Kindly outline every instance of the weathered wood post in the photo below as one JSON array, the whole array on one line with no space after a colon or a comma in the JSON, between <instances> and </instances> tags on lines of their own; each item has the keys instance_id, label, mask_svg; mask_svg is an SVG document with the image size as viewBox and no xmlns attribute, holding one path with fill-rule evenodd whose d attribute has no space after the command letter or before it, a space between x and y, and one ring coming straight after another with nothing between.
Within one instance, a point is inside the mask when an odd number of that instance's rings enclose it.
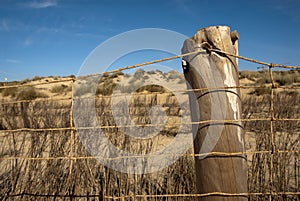
<instances>
[{"instance_id":1,"label":"weathered wood post","mask_svg":"<svg viewBox=\"0 0 300 201\"><path fill-rule=\"evenodd\" d=\"M182 49L182 53L192 52L196 50L204 50L199 53L183 57L183 65L185 77L190 88L202 90L194 90L194 97L198 98L195 102L190 97L190 104L193 122L204 121L196 125L193 130L195 136L194 143L194 147L196 168L197 190L199 194L208 194L198 198L202 201L218 201L222 200L247 201L247 167L246 156L240 153L244 151L244 136L243 127L239 119L241 119L241 107L240 92L238 88L227 88L239 85L238 74L238 64L237 59L211 49L220 50L234 54L238 54L238 35L236 31L231 33L229 27L225 26L213 26L198 30L196 34L185 41Z\"/></svg>"}]
</instances>

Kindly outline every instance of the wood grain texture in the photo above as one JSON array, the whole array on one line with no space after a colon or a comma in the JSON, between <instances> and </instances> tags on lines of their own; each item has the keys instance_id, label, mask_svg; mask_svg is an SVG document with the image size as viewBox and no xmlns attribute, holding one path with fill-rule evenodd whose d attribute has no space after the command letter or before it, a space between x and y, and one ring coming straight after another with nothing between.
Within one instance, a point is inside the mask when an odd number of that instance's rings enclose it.
<instances>
[{"instance_id":1,"label":"wood grain texture","mask_svg":"<svg viewBox=\"0 0 300 201\"><path fill-rule=\"evenodd\" d=\"M193 121L232 119L237 120L241 118L241 106L240 93L239 89L234 89L222 90L223 87L239 86L238 73L238 63L236 59L226 55L219 54L209 51L208 47L215 49L219 49L234 54L238 54L238 34L235 30L232 34L229 27L225 26L213 26L198 30L194 36L184 42L182 49L182 54L200 49L207 49L207 53L200 53L196 55L187 56L183 58L187 63L184 73L189 88L209 88L209 90L198 91L190 95L190 104ZM198 193L224 192L225 193L247 193L247 165L245 155L229 156L231 157L218 156L196 157L196 167L197 189ZM194 150L196 154L200 153L219 152L240 152L244 151L244 130L241 122L227 124L217 124L213 123L197 125L193 128L195 137L194 144ZM199 198L202 201L225 201L229 200L240 201L246 201L248 197L242 196L235 196L231 197L221 196L208 196ZM198 100L192 99L193 95ZM201 45L206 42L207 44Z\"/></svg>"}]
</instances>

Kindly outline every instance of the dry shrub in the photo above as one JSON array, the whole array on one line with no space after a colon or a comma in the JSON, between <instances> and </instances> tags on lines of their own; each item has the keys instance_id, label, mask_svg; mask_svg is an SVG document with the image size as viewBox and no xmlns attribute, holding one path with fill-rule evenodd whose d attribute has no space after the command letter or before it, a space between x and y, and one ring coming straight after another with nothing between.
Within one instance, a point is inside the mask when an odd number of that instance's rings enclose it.
<instances>
[{"instance_id":1,"label":"dry shrub","mask_svg":"<svg viewBox=\"0 0 300 201\"><path fill-rule=\"evenodd\" d=\"M142 69L137 69L139 70L136 70L133 76L134 78L139 79L143 77L146 72Z\"/></svg>"},{"instance_id":2,"label":"dry shrub","mask_svg":"<svg viewBox=\"0 0 300 201\"><path fill-rule=\"evenodd\" d=\"M0 157L9 157L20 156L20 159L10 160L3 159L0 163L0 200L102 200L102 195L112 196L137 195L188 194L196 193L195 186L195 179L194 158L189 156L181 157L173 164L160 171L151 174L131 175L118 172L103 166L99 161L91 157L79 138L78 133L70 129L60 130L54 128L67 128L71 126L70 118L71 100L66 102L58 101L41 101L10 104L0 104L0 116L1 142ZM248 176L249 192L299 192L300 174L299 152L279 153L275 152L272 156L270 153L259 153L248 156ZM131 119L138 118L137 123L144 122L149 122L149 109L154 105L160 102L167 115L176 118L181 114L174 97L170 95L163 102L157 97L165 94L148 95L150 97L138 96L129 103ZM300 121L273 121L273 127L275 138L275 150L299 151ZM115 127L102 130L112 144L122 149L137 153L147 153L153 151L155 142L154 140L139 143L135 143L125 136L123 130ZM253 151L268 151L272 149L270 130L270 121L253 120L244 122L246 134L253 133ZM291 91L276 94L274 101L275 107L274 114L276 118L299 119L299 93ZM266 118L270 117L270 96L252 96L248 98L243 97L243 119ZM97 115L101 126L115 126L115 121L110 107L111 97L103 97L95 100ZM165 201L195 200L195 197L159 197L146 200ZM38 97L36 89L32 88L24 88L22 98L31 100ZM286 195L273 196L274 201L299 200L297 195L287 196ZM172 130L165 128L162 132L161 137L173 138L177 133ZM5 130L20 128L43 129L36 131L28 131L6 132ZM77 93L79 96L91 90L89 86L83 84ZM249 197L249 200L269 200L269 196L257 195ZM153 87L142 89L154 92L161 92L163 88ZM92 130L86 130L87 140L93 141ZM78 104L83 110L88 102L78 99ZM106 80L107 85L114 84L108 76ZM105 94L110 94L112 86L107 88ZM145 200L141 198L128 198L127 200ZM274 186L270 185L270 177L273 178ZM40 159L39 160L23 159L27 157ZM88 119L81 120L88 125ZM55 130L45 130L53 127ZM192 148L187 153L193 153ZM79 158L74 160L70 156ZM271 157L273 162L271 167Z\"/></svg>"},{"instance_id":3,"label":"dry shrub","mask_svg":"<svg viewBox=\"0 0 300 201\"><path fill-rule=\"evenodd\" d=\"M167 74L167 78L170 79L181 79L185 77L180 73L178 71L172 70L173 71L169 71Z\"/></svg>"},{"instance_id":4,"label":"dry shrub","mask_svg":"<svg viewBox=\"0 0 300 201\"><path fill-rule=\"evenodd\" d=\"M71 91L71 87L68 86L64 84L60 84L62 85L57 85L51 88L50 91L52 93L62 94L66 92Z\"/></svg>"},{"instance_id":5,"label":"dry shrub","mask_svg":"<svg viewBox=\"0 0 300 201\"><path fill-rule=\"evenodd\" d=\"M35 76L30 80L33 81L38 81L46 77L36 76Z\"/></svg>"},{"instance_id":6,"label":"dry shrub","mask_svg":"<svg viewBox=\"0 0 300 201\"><path fill-rule=\"evenodd\" d=\"M79 84L75 86L75 91L73 92L75 97L79 97L92 92L91 86L84 84Z\"/></svg>"},{"instance_id":7,"label":"dry shrub","mask_svg":"<svg viewBox=\"0 0 300 201\"><path fill-rule=\"evenodd\" d=\"M300 75L299 71L295 70L291 70L287 71L273 71L273 80L281 86L290 85L294 83L299 83L300 81ZM271 83L271 79L269 73L270 72L264 71L261 74L261 75L257 81L260 84L267 84Z\"/></svg>"},{"instance_id":8,"label":"dry shrub","mask_svg":"<svg viewBox=\"0 0 300 201\"><path fill-rule=\"evenodd\" d=\"M252 95L260 96L265 95L270 95L271 93L271 88L266 86L265 87L259 88L257 88L253 91L248 94Z\"/></svg>"},{"instance_id":9,"label":"dry shrub","mask_svg":"<svg viewBox=\"0 0 300 201\"><path fill-rule=\"evenodd\" d=\"M18 95L18 89L14 87L15 88L6 88L1 90L1 92L4 97L8 97L9 96L13 98L16 97L17 93Z\"/></svg>"},{"instance_id":10,"label":"dry shrub","mask_svg":"<svg viewBox=\"0 0 300 201\"><path fill-rule=\"evenodd\" d=\"M143 86L137 89L136 92L141 92L146 91L151 93L152 92L163 93L167 91L163 86L157 85L147 85Z\"/></svg>"},{"instance_id":11,"label":"dry shrub","mask_svg":"<svg viewBox=\"0 0 300 201\"><path fill-rule=\"evenodd\" d=\"M45 94L36 90L34 87L27 87L21 90L19 88L19 93L17 95L17 100L33 100L39 98L45 98L49 97Z\"/></svg>"},{"instance_id":12,"label":"dry shrub","mask_svg":"<svg viewBox=\"0 0 300 201\"><path fill-rule=\"evenodd\" d=\"M260 77L260 73L256 71L250 71L244 70L246 71L240 71L239 74L239 78L241 79L246 78L250 80L254 81L258 78Z\"/></svg>"},{"instance_id":13,"label":"dry shrub","mask_svg":"<svg viewBox=\"0 0 300 201\"><path fill-rule=\"evenodd\" d=\"M300 125L299 121L277 121L272 123L273 132L274 136L271 135L271 125L270 121L253 120L249 122L245 122L245 129L249 136L252 132L255 136L247 139L253 139L255 151L271 151L273 148L272 143L272 139L274 139L275 150L286 151L282 153L276 151L273 155L269 153L259 153L248 156L248 178L249 192L269 192L273 191L278 192L299 192L300 173L299 170L300 168L299 153L293 151L300 151ZM298 93L289 92L291 93L278 93L274 98L274 117L280 119L299 119L300 117L299 102L298 101L300 97ZM253 119L270 117L270 96L262 97L252 97L248 99L244 99L243 103L244 111L243 109L244 118L249 119ZM273 200L296 200L300 197L296 195L283 195L279 196L274 196ZM257 196L251 196L249 200L268 200L270 196L259 195Z\"/></svg>"},{"instance_id":14,"label":"dry shrub","mask_svg":"<svg viewBox=\"0 0 300 201\"><path fill-rule=\"evenodd\" d=\"M105 83L98 86L97 90L96 91L96 95L99 95L108 96L112 94L115 87L116 87L116 83L108 81L105 81Z\"/></svg>"}]
</instances>

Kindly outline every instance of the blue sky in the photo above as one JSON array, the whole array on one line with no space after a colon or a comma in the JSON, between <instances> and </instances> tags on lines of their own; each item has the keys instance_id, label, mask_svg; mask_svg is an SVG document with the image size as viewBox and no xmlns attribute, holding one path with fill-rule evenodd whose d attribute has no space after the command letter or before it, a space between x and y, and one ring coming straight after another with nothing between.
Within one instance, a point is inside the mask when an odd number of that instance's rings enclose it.
<instances>
[{"instance_id":1,"label":"blue sky","mask_svg":"<svg viewBox=\"0 0 300 201\"><path fill-rule=\"evenodd\" d=\"M63 76L72 74L76 75L85 59L93 49L106 40L118 34L135 29L146 28L161 28L175 31L191 37L197 29L213 25L229 25L232 30L237 29L240 35L239 46L240 55L269 62L293 65L300 65L300 0L259 0L255 1L211 0L108 0L91 1L85 0L32 0L24 1L0 0L0 81L9 80L20 80L38 75L43 76L58 75ZM147 61L165 54L157 54L147 51L137 60L132 56L123 63L119 61L118 65L126 65L141 61L141 57ZM240 61L239 70L249 69L254 71L258 65ZM179 70L181 63L177 61Z\"/></svg>"}]
</instances>

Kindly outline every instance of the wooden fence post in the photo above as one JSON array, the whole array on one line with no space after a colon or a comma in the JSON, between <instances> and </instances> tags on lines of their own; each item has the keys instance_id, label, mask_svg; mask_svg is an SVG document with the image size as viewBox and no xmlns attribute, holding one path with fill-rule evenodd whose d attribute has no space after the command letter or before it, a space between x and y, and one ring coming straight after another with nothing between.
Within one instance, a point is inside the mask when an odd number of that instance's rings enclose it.
<instances>
[{"instance_id":1,"label":"wooden fence post","mask_svg":"<svg viewBox=\"0 0 300 201\"><path fill-rule=\"evenodd\" d=\"M196 168L197 190L199 194L211 194L206 196L200 196L198 200L205 201L218 201L222 200L247 201L247 165L246 156L239 152L244 152L244 131L241 121L241 107L240 92L239 88L225 88L239 86L238 73L238 64L237 59L221 53L210 51L212 49L217 49L234 54L238 54L238 32L230 32L230 28L226 26L213 26L198 30L196 34L184 42L182 49L182 53L186 53L203 49L200 53L183 57L183 62L184 74L189 88L198 89L202 90L194 90L193 96L197 98L192 100L190 95L190 103L192 119L193 122L205 121L198 124L192 129L195 136L194 145L195 159Z\"/></svg>"}]
</instances>

